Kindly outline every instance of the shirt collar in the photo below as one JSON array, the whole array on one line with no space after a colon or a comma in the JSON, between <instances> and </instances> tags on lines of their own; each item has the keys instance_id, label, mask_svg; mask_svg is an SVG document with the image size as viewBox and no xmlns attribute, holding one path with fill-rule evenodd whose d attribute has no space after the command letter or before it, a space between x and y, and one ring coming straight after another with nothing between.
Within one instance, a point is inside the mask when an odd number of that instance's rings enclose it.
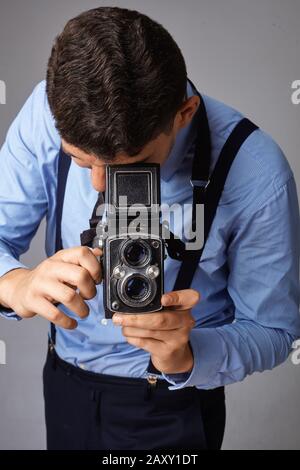
<instances>
[{"instance_id":1,"label":"shirt collar","mask_svg":"<svg viewBox=\"0 0 300 470\"><path fill-rule=\"evenodd\" d=\"M196 137L197 129L195 117L196 112L191 122L186 126L178 131L177 136L176 134L175 142L171 150L167 159L161 167L161 178L166 182L170 180L176 172L180 166L193 143ZM188 98L194 94L191 84L187 81L187 96Z\"/></svg>"}]
</instances>

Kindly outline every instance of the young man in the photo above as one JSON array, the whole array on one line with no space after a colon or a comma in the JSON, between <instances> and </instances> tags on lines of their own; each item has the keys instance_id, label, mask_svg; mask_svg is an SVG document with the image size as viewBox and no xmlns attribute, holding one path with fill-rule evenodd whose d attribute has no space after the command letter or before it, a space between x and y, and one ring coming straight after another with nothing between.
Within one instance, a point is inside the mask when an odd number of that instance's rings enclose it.
<instances>
[{"instance_id":1,"label":"young man","mask_svg":"<svg viewBox=\"0 0 300 470\"><path fill-rule=\"evenodd\" d=\"M69 21L53 47L47 70L47 80L38 85L11 126L0 154L0 299L2 316L21 319L40 315L55 325L44 371L44 386L48 449L96 449L221 448L225 422L224 385L243 380L247 375L275 367L287 358L293 341L300 335L298 270L299 256L299 215L295 183L290 167L278 146L268 135L253 126L243 135L240 124L243 120L241 113L207 96L199 96L188 79L184 59L176 43L163 27L140 13L125 9L101 7L84 13ZM115 315L113 321L103 322L102 274L98 260L100 250L80 246L80 233L85 230L99 192L105 191L105 169L107 164L145 162L161 164L161 202L169 204L191 204L193 199L192 178L195 143L199 144L198 164L210 155L209 173L216 171L220 162L232 159L224 189L212 178L211 185L222 192L201 258L191 282L184 289L172 290L182 265L180 261L167 258L165 268L166 294L162 296L163 311L146 315ZM46 249L48 258L32 270L17 260L27 250L40 222L47 215ZM60 165L68 154L72 161L61 192L57 190L63 170Z\"/></svg>"}]
</instances>

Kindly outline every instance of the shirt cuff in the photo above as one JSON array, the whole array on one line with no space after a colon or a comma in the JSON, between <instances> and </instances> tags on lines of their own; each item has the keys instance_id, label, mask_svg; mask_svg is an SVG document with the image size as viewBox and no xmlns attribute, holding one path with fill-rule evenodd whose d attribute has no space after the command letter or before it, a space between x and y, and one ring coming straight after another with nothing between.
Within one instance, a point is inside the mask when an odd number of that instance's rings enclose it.
<instances>
[{"instance_id":1,"label":"shirt cuff","mask_svg":"<svg viewBox=\"0 0 300 470\"><path fill-rule=\"evenodd\" d=\"M5 254L0 257L0 277L4 276L6 274L10 271L14 269L21 268L28 269L26 266L17 260L13 258L7 254ZM22 319L20 316L15 313L12 309L6 308L0 304L0 317L3 317L9 319L18 320L18 321Z\"/></svg>"},{"instance_id":2,"label":"shirt cuff","mask_svg":"<svg viewBox=\"0 0 300 470\"><path fill-rule=\"evenodd\" d=\"M187 387L195 386L202 389L212 389L218 386L214 381L214 380L222 366L226 353L222 342L222 338L218 333L216 328L194 328L190 334L190 344L193 352L194 362L193 368L190 373L172 374L161 374L171 385L168 390L175 390Z\"/></svg>"}]
</instances>

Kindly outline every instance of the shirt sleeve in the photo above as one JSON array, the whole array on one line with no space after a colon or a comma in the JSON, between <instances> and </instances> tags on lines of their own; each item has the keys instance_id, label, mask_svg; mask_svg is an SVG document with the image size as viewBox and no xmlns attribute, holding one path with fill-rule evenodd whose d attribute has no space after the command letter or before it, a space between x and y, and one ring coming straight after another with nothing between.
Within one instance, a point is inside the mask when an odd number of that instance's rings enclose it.
<instances>
[{"instance_id":1,"label":"shirt sleeve","mask_svg":"<svg viewBox=\"0 0 300 470\"><path fill-rule=\"evenodd\" d=\"M278 188L269 200L252 216L243 220L242 216L228 248L228 260L229 274L227 288L235 306L235 319L234 323L214 328L196 328L191 331L190 340L194 357L194 368L185 381L174 375L163 375L172 385L169 389L175 389L192 386L202 389L211 389L243 380L247 375L273 368L286 360L291 350L293 341L300 336L299 299L299 245L300 235L298 198L294 179L292 175L287 182Z\"/></svg>"},{"instance_id":2,"label":"shirt sleeve","mask_svg":"<svg viewBox=\"0 0 300 470\"><path fill-rule=\"evenodd\" d=\"M0 151L0 173L1 177L0 194L0 277L14 269L25 267L19 260L20 255L27 251L40 223L47 211L47 197L41 176L35 148L36 141L40 138L39 132L37 111L39 106L39 96L41 85L38 85L28 99L10 127L3 145ZM0 315L20 319L17 315L0 306Z\"/></svg>"}]
</instances>

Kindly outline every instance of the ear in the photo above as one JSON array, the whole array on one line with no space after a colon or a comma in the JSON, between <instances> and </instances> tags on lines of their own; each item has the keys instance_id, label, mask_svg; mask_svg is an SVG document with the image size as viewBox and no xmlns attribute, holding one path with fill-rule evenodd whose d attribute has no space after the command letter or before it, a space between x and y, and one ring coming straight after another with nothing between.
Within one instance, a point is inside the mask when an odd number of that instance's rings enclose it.
<instances>
[{"instance_id":1,"label":"ear","mask_svg":"<svg viewBox=\"0 0 300 470\"><path fill-rule=\"evenodd\" d=\"M175 120L175 124L177 128L178 129L182 128L188 125L191 121L199 106L200 102L200 98L198 95L194 95L190 97L184 102L179 110L176 115Z\"/></svg>"}]
</instances>

